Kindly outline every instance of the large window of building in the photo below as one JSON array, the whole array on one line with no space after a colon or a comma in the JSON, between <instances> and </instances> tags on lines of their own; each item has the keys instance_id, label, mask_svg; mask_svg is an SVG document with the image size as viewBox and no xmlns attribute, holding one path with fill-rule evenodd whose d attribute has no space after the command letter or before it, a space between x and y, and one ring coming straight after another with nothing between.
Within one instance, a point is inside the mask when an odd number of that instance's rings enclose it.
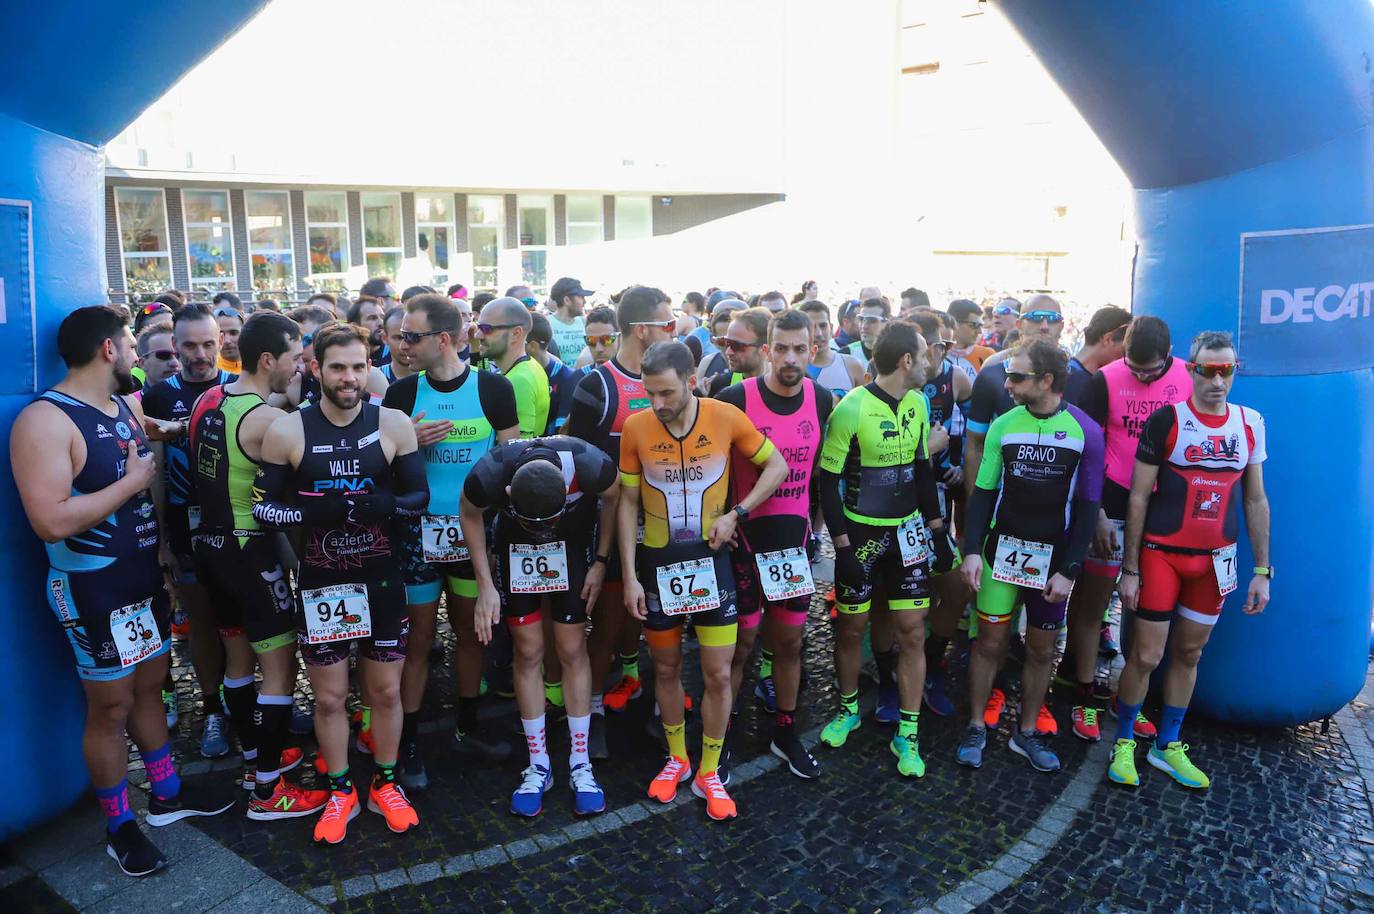
<instances>
[{"instance_id":1,"label":"large window of building","mask_svg":"<svg viewBox=\"0 0 1374 914\"><path fill-rule=\"evenodd\" d=\"M417 245L419 256L428 260L431 266L432 278L436 285L447 282L451 256L454 252L455 232L454 196L450 194L430 194L416 193L415 198Z\"/></svg>"},{"instance_id":2,"label":"large window of building","mask_svg":"<svg viewBox=\"0 0 1374 914\"><path fill-rule=\"evenodd\" d=\"M310 282L313 287L323 290L338 291L345 289L345 274L350 267L346 193L327 191L305 193Z\"/></svg>"},{"instance_id":3,"label":"large window of building","mask_svg":"<svg viewBox=\"0 0 1374 914\"><path fill-rule=\"evenodd\" d=\"M126 291L139 294L158 293L172 285L170 249L164 192L160 189L150 189L117 187L115 191L116 214L119 231Z\"/></svg>"},{"instance_id":4,"label":"large window of building","mask_svg":"<svg viewBox=\"0 0 1374 914\"><path fill-rule=\"evenodd\" d=\"M552 199L546 196L523 196L517 197L518 219L518 239L521 257L521 281L540 293L547 291L547 250L552 232Z\"/></svg>"},{"instance_id":5,"label":"large window of building","mask_svg":"<svg viewBox=\"0 0 1374 914\"><path fill-rule=\"evenodd\" d=\"M498 260L504 228L504 208L502 196L468 196L468 221L469 243L473 258L474 274L474 286L479 289L496 289L498 282Z\"/></svg>"},{"instance_id":6,"label":"large window of building","mask_svg":"<svg viewBox=\"0 0 1374 914\"><path fill-rule=\"evenodd\" d=\"M362 193L361 200L363 214L364 250L368 277L385 276L394 279L399 273L403 256L402 237L401 198L399 193Z\"/></svg>"},{"instance_id":7,"label":"large window of building","mask_svg":"<svg viewBox=\"0 0 1374 914\"><path fill-rule=\"evenodd\" d=\"M603 240L603 210L602 197L598 195L570 195L566 197L567 243L573 245L599 242Z\"/></svg>"},{"instance_id":8,"label":"large window of building","mask_svg":"<svg viewBox=\"0 0 1374 914\"><path fill-rule=\"evenodd\" d=\"M651 197L646 196L633 196L617 195L615 206L615 239L619 241L651 238L653 233Z\"/></svg>"},{"instance_id":9,"label":"large window of building","mask_svg":"<svg viewBox=\"0 0 1374 914\"><path fill-rule=\"evenodd\" d=\"M228 191L186 189L182 191L182 198L191 289L215 292L235 285L234 261Z\"/></svg>"},{"instance_id":10,"label":"large window of building","mask_svg":"<svg viewBox=\"0 0 1374 914\"><path fill-rule=\"evenodd\" d=\"M245 203L249 238L253 288L255 292L277 291L284 292L294 289L294 276L289 197L286 191L245 191Z\"/></svg>"}]
</instances>

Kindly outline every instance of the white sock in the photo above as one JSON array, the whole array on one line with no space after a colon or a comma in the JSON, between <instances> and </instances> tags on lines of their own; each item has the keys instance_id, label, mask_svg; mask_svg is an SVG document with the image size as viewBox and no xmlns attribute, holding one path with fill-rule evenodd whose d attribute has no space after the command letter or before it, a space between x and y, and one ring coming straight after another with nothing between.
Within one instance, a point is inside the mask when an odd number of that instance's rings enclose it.
<instances>
[{"instance_id":1,"label":"white sock","mask_svg":"<svg viewBox=\"0 0 1374 914\"><path fill-rule=\"evenodd\" d=\"M605 709L602 693L593 693L591 696L590 713L605 716Z\"/></svg>"},{"instance_id":2,"label":"white sock","mask_svg":"<svg viewBox=\"0 0 1374 914\"><path fill-rule=\"evenodd\" d=\"M579 717L568 716L567 720L571 739L570 767L575 767L580 764L591 764L588 752L588 739L590 724L590 714Z\"/></svg>"},{"instance_id":3,"label":"white sock","mask_svg":"<svg viewBox=\"0 0 1374 914\"><path fill-rule=\"evenodd\" d=\"M545 715L541 715L531 721L522 718L521 722L525 735L531 764L541 766L546 769L551 768L551 762L547 751Z\"/></svg>"}]
</instances>

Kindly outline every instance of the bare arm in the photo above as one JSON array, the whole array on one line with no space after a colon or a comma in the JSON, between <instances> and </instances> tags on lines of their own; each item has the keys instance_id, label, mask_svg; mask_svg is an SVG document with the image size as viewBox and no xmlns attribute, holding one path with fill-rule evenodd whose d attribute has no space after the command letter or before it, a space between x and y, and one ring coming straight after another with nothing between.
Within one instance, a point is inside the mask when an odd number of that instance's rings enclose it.
<instances>
[{"instance_id":1,"label":"bare arm","mask_svg":"<svg viewBox=\"0 0 1374 914\"><path fill-rule=\"evenodd\" d=\"M1256 463L1248 466L1242 479L1247 530L1251 543L1256 566L1270 566L1270 510L1263 484L1261 464ZM1260 613L1265 609L1270 599L1270 578L1262 575L1252 575L1243 610L1248 616Z\"/></svg>"},{"instance_id":2,"label":"bare arm","mask_svg":"<svg viewBox=\"0 0 1374 914\"><path fill-rule=\"evenodd\" d=\"M616 534L619 545L622 567L622 577L626 609L636 618L643 620L647 614L643 588L639 583L635 570L635 554L637 545L638 519L640 504L640 486L621 485L617 508Z\"/></svg>"},{"instance_id":3,"label":"bare arm","mask_svg":"<svg viewBox=\"0 0 1374 914\"><path fill-rule=\"evenodd\" d=\"M48 404L34 403L22 412L12 430L10 446L12 468L25 511L36 534L46 542L55 543L93 528L141 490L147 489L157 475L156 460L150 451L127 458L124 475L114 483L96 492L78 495L72 493L72 483L78 472L73 463L72 450L77 429L58 409Z\"/></svg>"},{"instance_id":4,"label":"bare arm","mask_svg":"<svg viewBox=\"0 0 1374 914\"><path fill-rule=\"evenodd\" d=\"M844 360L853 387L859 387L867 383L867 378L864 366L860 361L852 356L845 353L839 353L838 357Z\"/></svg>"},{"instance_id":5,"label":"bare arm","mask_svg":"<svg viewBox=\"0 0 1374 914\"><path fill-rule=\"evenodd\" d=\"M1124 546L1122 562L1122 574L1118 587L1124 609L1131 612L1137 608L1140 587L1139 560L1146 514L1151 494L1158 476L1159 467L1137 460L1134 468L1124 533Z\"/></svg>"},{"instance_id":6,"label":"bare arm","mask_svg":"<svg viewBox=\"0 0 1374 914\"><path fill-rule=\"evenodd\" d=\"M520 433L519 426L517 425L496 432L496 440L497 444L502 444L520 438Z\"/></svg>"},{"instance_id":7,"label":"bare arm","mask_svg":"<svg viewBox=\"0 0 1374 914\"><path fill-rule=\"evenodd\" d=\"M985 432L976 432L966 427L963 463L966 468L975 468L973 472L965 472L964 477L964 485L967 497L971 499L973 495L974 485L977 475L976 468L980 466L982 458L986 436Z\"/></svg>"},{"instance_id":8,"label":"bare arm","mask_svg":"<svg viewBox=\"0 0 1374 914\"><path fill-rule=\"evenodd\" d=\"M618 508L621 497L621 488L618 478L600 497L598 536L596 547L596 555L609 555L616 546L616 532L618 516Z\"/></svg>"}]
</instances>

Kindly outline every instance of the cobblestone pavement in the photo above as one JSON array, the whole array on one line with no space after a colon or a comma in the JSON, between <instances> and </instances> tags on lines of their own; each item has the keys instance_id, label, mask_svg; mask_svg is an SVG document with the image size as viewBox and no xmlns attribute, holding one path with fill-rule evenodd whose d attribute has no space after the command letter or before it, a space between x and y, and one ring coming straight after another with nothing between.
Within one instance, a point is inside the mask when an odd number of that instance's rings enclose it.
<instances>
[{"instance_id":1,"label":"cobblestone pavement","mask_svg":"<svg viewBox=\"0 0 1374 914\"><path fill-rule=\"evenodd\" d=\"M977 773L957 767L952 755L964 721L921 715L924 779L903 780L886 745L892 730L871 719L874 686L865 682L863 726L840 751L816 746L824 774L811 783L794 777L767 752L769 720L752 696L752 676L733 731L733 794L742 814L734 823L713 823L688 791L668 808L643 798L662 754L649 693L609 721L611 760L596 765L611 811L588 821L575 820L566 781L567 729L552 717L549 726L557 781L538 820L516 819L506 809L523 760L492 768L463 767L452 750L452 635L445 630L445 663L436 665L425 707L424 746L432 787L413 796L422 827L408 835L392 836L376 815L363 814L340 847L320 848L310 842L313 819L254 824L239 814L195 820L152 833L173 859L168 871L137 883L121 877L105 857L91 801L0 852L0 912L163 907L179 911L333 910L338 911L758 911L1337 912L1374 910L1374 689L1369 689L1323 731L1321 726L1251 731L1190 717L1183 730L1195 759L1213 778L1210 792L1189 793L1141 761L1142 787L1129 793L1104 783L1105 743L1091 747L1069 735L1067 702L1053 701L1063 733L1053 743L1065 770L1038 774L1004 745L1015 714L1014 699ZM834 710L829 622L818 598L808 627L806 665L810 673L798 721L811 738ZM188 777L237 778L238 756L211 763L198 756L202 711L179 642L176 671L183 713L174 747ZM488 725L521 746L512 702L490 699L481 712ZM701 692L695 656L688 656L689 691ZM364 784L371 763L354 754L355 777ZM957 663L952 694L963 708L963 679ZM699 752L699 729L689 726L689 750Z\"/></svg>"}]
</instances>

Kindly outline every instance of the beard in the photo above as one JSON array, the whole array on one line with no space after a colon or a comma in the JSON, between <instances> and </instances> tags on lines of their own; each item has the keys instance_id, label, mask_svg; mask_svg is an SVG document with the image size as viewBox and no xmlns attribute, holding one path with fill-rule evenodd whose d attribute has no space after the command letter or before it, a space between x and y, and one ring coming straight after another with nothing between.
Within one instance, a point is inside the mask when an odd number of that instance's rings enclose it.
<instances>
[{"instance_id":1,"label":"beard","mask_svg":"<svg viewBox=\"0 0 1374 914\"><path fill-rule=\"evenodd\" d=\"M357 406L362 398L362 389L357 387L346 388L340 387L327 387L321 386L322 395L336 407L342 410L348 410Z\"/></svg>"},{"instance_id":2,"label":"beard","mask_svg":"<svg viewBox=\"0 0 1374 914\"><path fill-rule=\"evenodd\" d=\"M116 393L120 395L128 395L133 393L139 389L139 386L131 371L115 368L113 372L116 385Z\"/></svg>"},{"instance_id":3,"label":"beard","mask_svg":"<svg viewBox=\"0 0 1374 914\"><path fill-rule=\"evenodd\" d=\"M805 373L802 369L793 367L785 367L777 369L777 375L778 379L784 386L791 387L797 386L805 375Z\"/></svg>"}]
</instances>

